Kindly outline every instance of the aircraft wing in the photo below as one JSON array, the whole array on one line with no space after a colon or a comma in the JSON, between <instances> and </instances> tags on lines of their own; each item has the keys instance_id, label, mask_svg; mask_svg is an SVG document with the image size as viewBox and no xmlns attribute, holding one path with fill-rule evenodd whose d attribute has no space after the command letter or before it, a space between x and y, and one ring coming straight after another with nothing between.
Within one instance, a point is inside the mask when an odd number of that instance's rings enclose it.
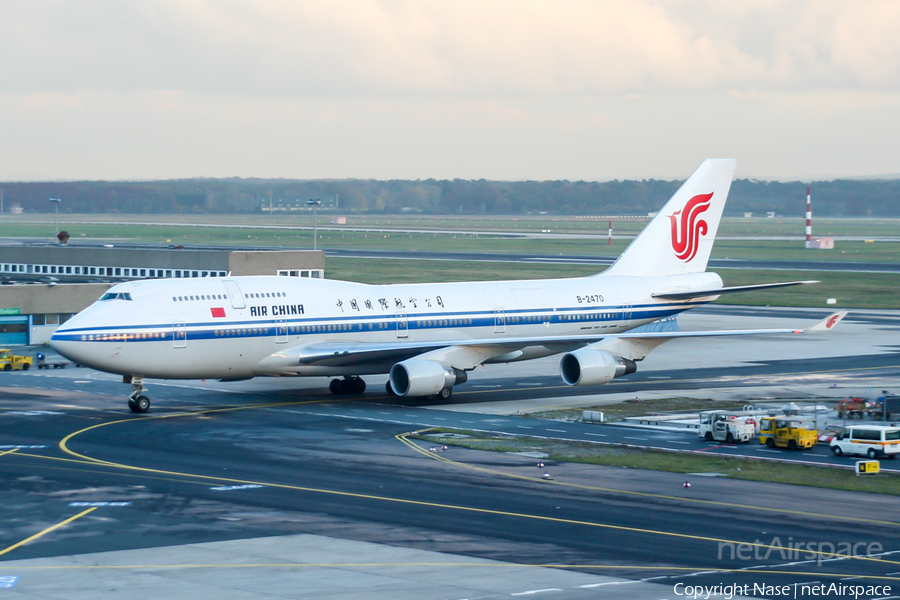
<instances>
[{"instance_id":1,"label":"aircraft wing","mask_svg":"<svg viewBox=\"0 0 900 600\"><path fill-rule=\"evenodd\" d=\"M321 342L291 347L275 353L259 364L265 371L267 367L286 368L301 366L327 366L331 367L387 365L385 372L396 362L432 353L443 352L448 360L454 354L461 359L460 349L467 349L466 355L479 358L469 369L493 357L515 352L529 346L551 345L563 351L599 341L610 336L606 334L593 336L577 336L548 338L464 339L429 342L416 342L400 340L385 343ZM458 367L473 360L451 361L446 364ZM448 349L457 350L447 355Z\"/></svg>"},{"instance_id":2,"label":"aircraft wing","mask_svg":"<svg viewBox=\"0 0 900 600\"><path fill-rule=\"evenodd\" d=\"M277 371L287 374L306 366L337 367L365 367L367 372L387 372L394 363L415 357L432 360L460 369L470 369L487 361L504 362L503 358L509 356L508 360L515 360L517 354L525 348L542 346L549 350L547 354L570 351L588 345L620 341L643 344L651 348L671 339L706 337L752 335L791 334L830 330L849 312L843 309L804 329L765 329L690 331L601 333L574 336L466 339L420 342L399 339L386 343L321 342L290 347L271 355L260 363L259 368L264 371Z\"/></svg>"}]
</instances>

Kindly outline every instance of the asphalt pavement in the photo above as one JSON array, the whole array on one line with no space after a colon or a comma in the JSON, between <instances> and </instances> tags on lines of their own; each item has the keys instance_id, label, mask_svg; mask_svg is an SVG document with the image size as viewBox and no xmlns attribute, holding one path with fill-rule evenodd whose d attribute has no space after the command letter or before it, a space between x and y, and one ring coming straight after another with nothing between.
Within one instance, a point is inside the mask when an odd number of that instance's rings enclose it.
<instances>
[{"instance_id":1,"label":"asphalt pavement","mask_svg":"<svg viewBox=\"0 0 900 600\"><path fill-rule=\"evenodd\" d=\"M738 585L744 597L774 597L772 586L786 586L792 597L813 598L815 584L862 585L861 598L889 598L881 584L900 589L900 505L885 496L696 476L688 489L681 474L552 462L539 469L535 457L450 448L437 452L405 435L427 426L447 426L564 439L643 446L675 445L682 451L764 454L756 444L730 450L701 442L696 435L523 418L514 413L528 402L556 406L634 395L808 393L812 396L900 380L895 347L897 313L869 312L848 321L840 344L799 336L735 344L725 341L694 351L687 369L684 347L660 348L633 377L591 390L561 386L551 360L481 369L444 405L386 397L376 379L363 397L336 398L327 393L327 379L269 379L232 383L186 381L148 382L155 405L147 415L132 415L124 405L129 387L115 376L79 369L3 373L0 385L0 584L14 598L287 597L308 598L675 598L689 585ZM715 309L684 320L683 328L702 322L778 323L814 319L817 312L745 310L745 316ZM828 463L817 451L792 454Z\"/></svg>"}]
</instances>

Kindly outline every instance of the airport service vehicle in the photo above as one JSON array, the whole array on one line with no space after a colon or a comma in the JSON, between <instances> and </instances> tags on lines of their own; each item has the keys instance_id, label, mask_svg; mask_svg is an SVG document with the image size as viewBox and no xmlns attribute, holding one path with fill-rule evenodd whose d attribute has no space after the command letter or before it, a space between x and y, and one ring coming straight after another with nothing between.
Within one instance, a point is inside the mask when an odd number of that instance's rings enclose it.
<instances>
[{"instance_id":1,"label":"airport service vehicle","mask_svg":"<svg viewBox=\"0 0 900 600\"><path fill-rule=\"evenodd\" d=\"M838 414L838 418L852 418L855 416L862 418L869 412L869 406L864 398L853 397L843 399L834 404L834 409Z\"/></svg>"},{"instance_id":2,"label":"airport service vehicle","mask_svg":"<svg viewBox=\"0 0 900 600\"><path fill-rule=\"evenodd\" d=\"M36 354L37 364L37 369L51 369L64 368L70 363L67 361L48 361L46 355L40 352Z\"/></svg>"},{"instance_id":3,"label":"airport service vehicle","mask_svg":"<svg viewBox=\"0 0 900 600\"><path fill-rule=\"evenodd\" d=\"M519 361L561 354L559 373L567 386L599 385L631 373L652 350L669 339L730 335L804 333L803 329L641 332L632 329L713 301L722 294L810 283L793 281L724 288L719 275L705 271L736 165L732 159L709 159L699 167L608 269L593 276L560 279L453 283L370 285L333 280L259 276L126 282L113 287L95 303L59 327L49 342L58 353L77 364L120 375L133 387L128 406L138 413L150 409L144 378L243 380L259 376L313 376L342 377L329 385L334 393L362 393L366 386L360 375L388 374L387 393L401 396L449 398L454 386L466 382L468 372L481 365ZM840 310L804 331L831 330L847 312Z\"/></svg>"},{"instance_id":4,"label":"airport service vehicle","mask_svg":"<svg viewBox=\"0 0 900 600\"><path fill-rule=\"evenodd\" d=\"M12 370L27 370L33 365L33 358L29 356L13 354L10 348L2 348L0 351L0 369L7 371Z\"/></svg>"},{"instance_id":5,"label":"airport service vehicle","mask_svg":"<svg viewBox=\"0 0 900 600\"><path fill-rule=\"evenodd\" d=\"M830 448L836 457L845 454L863 455L873 459L881 457L894 458L900 453L900 427L884 425L875 425L861 424L847 427L831 441Z\"/></svg>"},{"instance_id":6,"label":"airport service vehicle","mask_svg":"<svg viewBox=\"0 0 900 600\"><path fill-rule=\"evenodd\" d=\"M803 449L808 449L814 446L818 440L818 431L814 429L808 429L796 417L784 416L772 416L760 418L759 442L770 448L780 447L792 450Z\"/></svg>"},{"instance_id":7,"label":"airport service vehicle","mask_svg":"<svg viewBox=\"0 0 900 600\"><path fill-rule=\"evenodd\" d=\"M900 396L889 395L880 399L881 401L877 418L882 418L886 421L888 421L900 419Z\"/></svg>"},{"instance_id":8,"label":"airport service vehicle","mask_svg":"<svg viewBox=\"0 0 900 600\"><path fill-rule=\"evenodd\" d=\"M754 436L756 421L750 417L739 417L725 410L715 410L700 412L700 423L697 435L707 441L724 441L728 443L741 442L747 442Z\"/></svg>"}]
</instances>

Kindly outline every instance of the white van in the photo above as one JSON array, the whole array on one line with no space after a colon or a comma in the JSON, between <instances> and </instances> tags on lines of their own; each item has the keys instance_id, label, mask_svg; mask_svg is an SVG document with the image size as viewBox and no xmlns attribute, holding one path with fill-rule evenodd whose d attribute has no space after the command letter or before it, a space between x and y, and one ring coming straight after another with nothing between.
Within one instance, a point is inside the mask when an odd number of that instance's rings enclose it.
<instances>
[{"instance_id":1,"label":"white van","mask_svg":"<svg viewBox=\"0 0 900 600\"><path fill-rule=\"evenodd\" d=\"M830 442L830 447L835 456L840 456L844 454L853 454L867 456L872 459L882 457L893 458L900 453L900 427L881 425L860 424L848 426Z\"/></svg>"}]
</instances>

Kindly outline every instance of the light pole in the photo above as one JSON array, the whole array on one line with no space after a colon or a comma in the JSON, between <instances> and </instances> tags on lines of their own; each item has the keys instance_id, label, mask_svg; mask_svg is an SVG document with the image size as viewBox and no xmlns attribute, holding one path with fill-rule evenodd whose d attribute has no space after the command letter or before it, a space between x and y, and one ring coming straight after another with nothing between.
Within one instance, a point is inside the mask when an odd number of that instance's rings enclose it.
<instances>
[{"instance_id":1,"label":"light pole","mask_svg":"<svg viewBox=\"0 0 900 600\"><path fill-rule=\"evenodd\" d=\"M307 201L307 206L312 206L314 211L314 250L317 250L317 208L321 203L321 201L317 199L311 199Z\"/></svg>"},{"instance_id":2,"label":"light pole","mask_svg":"<svg viewBox=\"0 0 900 600\"><path fill-rule=\"evenodd\" d=\"M62 200L59 198L50 198L49 201L54 203L55 210L55 214L56 230L59 234L58 215L58 207Z\"/></svg>"}]
</instances>

